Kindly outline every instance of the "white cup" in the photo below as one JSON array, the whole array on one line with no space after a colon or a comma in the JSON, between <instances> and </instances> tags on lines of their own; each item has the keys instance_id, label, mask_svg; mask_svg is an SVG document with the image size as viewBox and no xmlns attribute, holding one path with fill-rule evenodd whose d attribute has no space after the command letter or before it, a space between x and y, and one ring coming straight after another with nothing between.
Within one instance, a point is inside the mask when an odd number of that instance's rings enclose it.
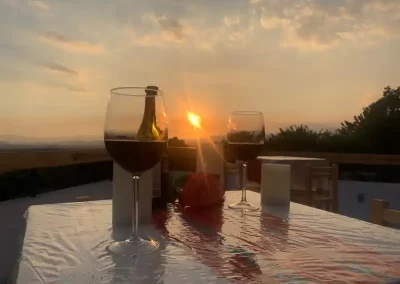
<instances>
[{"instance_id":1,"label":"white cup","mask_svg":"<svg viewBox=\"0 0 400 284\"><path fill-rule=\"evenodd\" d=\"M289 205L290 203L291 172L291 166L284 164L273 164L266 163L262 164L261 181L261 203L264 205Z\"/></svg>"}]
</instances>

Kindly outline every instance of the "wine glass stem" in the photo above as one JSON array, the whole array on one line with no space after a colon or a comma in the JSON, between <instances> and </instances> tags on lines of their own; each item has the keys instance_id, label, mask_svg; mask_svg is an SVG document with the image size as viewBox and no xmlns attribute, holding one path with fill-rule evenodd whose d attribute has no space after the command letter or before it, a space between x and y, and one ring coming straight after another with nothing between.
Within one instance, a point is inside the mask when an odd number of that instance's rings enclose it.
<instances>
[{"instance_id":1,"label":"wine glass stem","mask_svg":"<svg viewBox=\"0 0 400 284\"><path fill-rule=\"evenodd\" d=\"M133 175L133 201L132 220L132 230L134 240L139 238L139 231L138 227L139 219L139 179L140 179L139 175Z\"/></svg>"},{"instance_id":2,"label":"wine glass stem","mask_svg":"<svg viewBox=\"0 0 400 284\"><path fill-rule=\"evenodd\" d=\"M247 204L246 193L247 177L247 163L245 162L243 162L242 169L242 198L241 202L246 202Z\"/></svg>"}]
</instances>

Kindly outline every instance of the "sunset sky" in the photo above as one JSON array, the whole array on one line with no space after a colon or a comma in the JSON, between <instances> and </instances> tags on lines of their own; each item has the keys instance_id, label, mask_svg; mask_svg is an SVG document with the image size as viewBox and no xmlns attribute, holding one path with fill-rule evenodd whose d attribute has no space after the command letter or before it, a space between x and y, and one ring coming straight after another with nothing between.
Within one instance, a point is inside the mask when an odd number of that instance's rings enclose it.
<instances>
[{"instance_id":1,"label":"sunset sky","mask_svg":"<svg viewBox=\"0 0 400 284\"><path fill-rule=\"evenodd\" d=\"M187 110L200 114L203 124L203 132L211 135L224 134L229 112L233 110L256 110L264 112L267 131L272 132L283 126L302 123L317 127L336 127L343 120L350 119L369 103L381 96L384 86L400 86L400 0L237 0L145 0L141 1L121 0L0 0L0 90L2 95L0 106L0 136L11 135L52 139L80 137L94 139L102 137L105 110L110 89L117 86L134 86L157 85L165 92L171 136L192 137L196 134L185 118Z\"/></svg>"}]
</instances>

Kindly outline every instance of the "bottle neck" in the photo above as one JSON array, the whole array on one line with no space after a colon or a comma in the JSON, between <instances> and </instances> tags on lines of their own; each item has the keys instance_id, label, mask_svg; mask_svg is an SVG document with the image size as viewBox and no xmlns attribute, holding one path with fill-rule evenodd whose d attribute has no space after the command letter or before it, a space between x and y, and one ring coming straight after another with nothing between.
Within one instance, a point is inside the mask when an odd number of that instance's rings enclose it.
<instances>
[{"instance_id":1,"label":"bottle neck","mask_svg":"<svg viewBox=\"0 0 400 284\"><path fill-rule=\"evenodd\" d=\"M154 133L154 129L152 128L156 127L155 105L155 97L153 96L146 96L145 101L145 107L143 116L141 124L138 132L137 135L139 139L151 139L155 137L153 136L157 136L157 133Z\"/></svg>"},{"instance_id":2,"label":"bottle neck","mask_svg":"<svg viewBox=\"0 0 400 284\"><path fill-rule=\"evenodd\" d=\"M155 123L155 97L151 96L147 96L145 100L145 108L144 112L143 121L147 120L152 121L154 120Z\"/></svg>"}]
</instances>

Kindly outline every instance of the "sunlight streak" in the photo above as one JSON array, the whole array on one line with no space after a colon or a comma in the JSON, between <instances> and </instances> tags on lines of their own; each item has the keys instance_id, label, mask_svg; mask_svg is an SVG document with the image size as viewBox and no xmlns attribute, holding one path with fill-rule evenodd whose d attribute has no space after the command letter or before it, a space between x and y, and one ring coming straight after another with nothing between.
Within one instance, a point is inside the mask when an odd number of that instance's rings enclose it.
<instances>
[{"instance_id":1,"label":"sunlight streak","mask_svg":"<svg viewBox=\"0 0 400 284\"><path fill-rule=\"evenodd\" d=\"M224 159L223 146L222 149L222 153L221 151L216 144L217 143L214 141L212 141L210 137L207 137L207 141L212 147L213 148L220 158ZM219 143L223 143L223 141L219 142L216 142Z\"/></svg>"},{"instance_id":2,"label":"sunlight streak","mask_svg":"<svg viewBox=\"0 0 400 284\"><path fill-rule=\"evenodd\" d=\"M199 156L200 160L199 161L200 163L198 171L202 172L206 172L207 166L205 162L205 159L200 138L201 137L205 136L206 138L206 144L209 144L213 150L219 157L219 158L224 159L223 150L223 146L221 151L217 145L215 144L219 142L213 141L203 128L201 124L201 120L200 116L191 111L187 111L187 118L190 123L194 128L196 135L196 142Z\"/></svg>"},{"instance_id":3,"label":"sunlight streak","mask_svg":"<svg viewBox=\"0 0 400 284\"><path fill-rule=\"evenodd\" d=\"M190 123L194 128L196 135L196 140L197 148L199 153L200 161L200 169L197 170L200 172L205 172L206 166L204 162L204 157L202 151L201 143L200 140L200 136L198 130L201 130L201 121L200 116L195 114L195 113L188 111L187 112L187 118Z\"/></svg>"}]
</instances>

